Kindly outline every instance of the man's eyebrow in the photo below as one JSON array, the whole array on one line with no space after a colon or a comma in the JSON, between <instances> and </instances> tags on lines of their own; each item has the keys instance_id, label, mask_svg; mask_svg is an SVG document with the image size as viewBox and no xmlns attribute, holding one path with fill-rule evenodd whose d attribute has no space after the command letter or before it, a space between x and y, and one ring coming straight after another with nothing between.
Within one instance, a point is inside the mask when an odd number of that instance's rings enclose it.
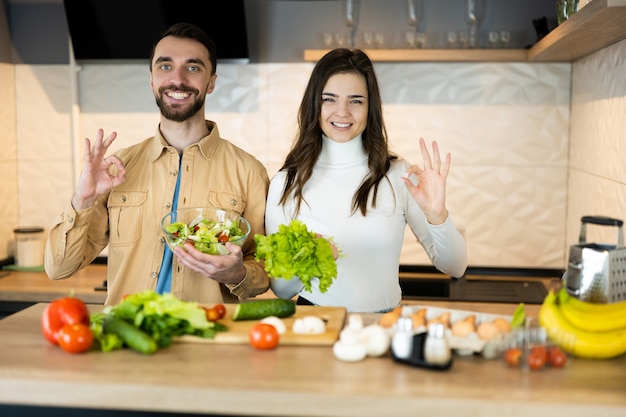
<instances>
[{"instance_id":1,"label":"man's eyebrow","mask_svg":"<svg viewBox=\"0 0 626 417\"><path fill-rule=\"evenodd\" d=\"M206 67L206 65L203 60L202 60L198 58L191 58L186 61L187 64L197 64ZM171 62L174 60L170 57L164 56L160 57L159 57L155 60L155 64L156 64L164 62Z\"/></svg>"}]
</instances>

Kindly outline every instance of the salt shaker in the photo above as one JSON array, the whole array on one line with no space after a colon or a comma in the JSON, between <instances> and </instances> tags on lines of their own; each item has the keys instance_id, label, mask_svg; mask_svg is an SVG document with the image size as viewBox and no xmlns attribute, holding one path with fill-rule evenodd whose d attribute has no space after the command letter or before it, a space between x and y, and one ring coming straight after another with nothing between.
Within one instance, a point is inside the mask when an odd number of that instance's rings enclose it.
<instances>
[{"instance_id":1,"label":"salt shaker","mask_svg":"<svg viewBox=\"0 0 626 417\"><path fill-rule=\"evenodd\" d=\"M410 317L403 317L398 318L397 325L397 329L393 336L391 346L394 355L400 359L407 359L411 356L413 348L413 343L412 320Z\"/></svg>"},{"instance_id":2,"label":"salt shaker","mask_svg":"<svg viewBox=\"0 0 626 417\"><path fill-rule=\"evenodd\" d=\"M431 324L428 329L428 333L424 345L424 360L428 363L434 365L445 365L451 360L451 350L445 334L445 325L438 323L436 324Z\"/></svg>"}]
</instances>

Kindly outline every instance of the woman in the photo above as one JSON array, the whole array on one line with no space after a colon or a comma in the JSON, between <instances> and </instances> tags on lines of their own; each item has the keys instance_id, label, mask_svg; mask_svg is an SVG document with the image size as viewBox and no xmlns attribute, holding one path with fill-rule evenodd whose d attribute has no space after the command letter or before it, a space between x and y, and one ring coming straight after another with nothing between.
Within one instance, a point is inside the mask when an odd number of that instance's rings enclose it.
<instances>
[{"instance_id":1,"label":"woman","mask_svg":"<svg viewBox=\"0 0 626 417\"><path fill-rule=\"evenodd\" d=\"M436 142L432 144L433 162L423 139L419 141L425 167L412 166L390 152L382 114L382 105L376 76L370 59L360 50L336 49L327 53L315 66L302 99L298 116L299 128L295 142L281 169L271 181L266 208L266 234L276 233L280 224L287 224L293 219L299 219L313 232L332 237L342 254L337 261L338 275L328 290L322 294L314 280L312 292L306 292L297 277L288 280L277 278L271 279L271 289L279 298L291 298L298 293L299 303L332 306L345 306L349 312L376 312L387 311L399 305L402 297L398 274L401 249L407 223L439 271L455 277L463 276L467 266L467 252L465 242L456 229L445 206L445 183L451 160L449 153L442 164Z\"/></svg>"}]
</instances>

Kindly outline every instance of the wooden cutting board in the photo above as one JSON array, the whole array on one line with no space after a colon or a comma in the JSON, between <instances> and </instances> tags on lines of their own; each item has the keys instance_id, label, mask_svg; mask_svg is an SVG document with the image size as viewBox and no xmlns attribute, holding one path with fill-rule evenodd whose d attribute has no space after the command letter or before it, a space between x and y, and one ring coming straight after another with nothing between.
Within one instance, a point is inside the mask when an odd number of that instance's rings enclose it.
<instances>
[{"instance_id":1,"label":"wooden cutting board","mask_svg":"<svg viewBox=\"0 0 626 417\"><path fill-rule=\"evenodd\" d=\"M295 315L282 319L286 326L287 330L280 338L280 345L304 345L331 346L338 338L340 332L343 328L347 312L344 307L303 306L297 305ZM184 336L176 339L177 342L213 343L228 344L249 344L248 332L251 328L261 320L232 321L232 317L236 304L226 304L227 312L225 317L218 321L228 327L227 331L217 333L215 338L211 339L203 338L192 336ZM292 328L295 320L310 315L319 317L326 322L326 326L325 333L309 335L292 333Z\"/></svg>"}]
</instances>

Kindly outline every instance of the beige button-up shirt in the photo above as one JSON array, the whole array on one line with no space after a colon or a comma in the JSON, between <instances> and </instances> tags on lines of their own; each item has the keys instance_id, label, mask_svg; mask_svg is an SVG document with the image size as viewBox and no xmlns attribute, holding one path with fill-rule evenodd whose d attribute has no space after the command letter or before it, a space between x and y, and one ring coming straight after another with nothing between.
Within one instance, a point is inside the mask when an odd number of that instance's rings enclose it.
<instances>
[{"instance_id":1,"label":"beige button-up shirt","mask_svg":"<svg viewBox=\"0 0 626 417\"><path fill-rule=\"evenodd\" d=\"M252 230L243 247L246 276L239 284L226 286L179 265L174 255L171 288L171 293L184 300L205 303L237 302L264 293L269 288L269 279L261 264L254 260L255 249L254 234L264 234L264 215L269 179L266 169L255 157L220 137L217 125L207 120L210 134L184 150L182 156L164 140L157 128L156 136L117 152L126 169L126 181L106 195L100 197L95 205L85 210L75 211L70 203L51 229L45 252L45 271L52 280L70 277L77 270L89 265L108 244L108 291L105 304L117 304L125 295L149 289L155 290L166 244L161 229L161 220L170 210L178 176L182 174L179 191L178 208L213 206L236 211L250 222Z\"/></svg>"}]
</instances>

